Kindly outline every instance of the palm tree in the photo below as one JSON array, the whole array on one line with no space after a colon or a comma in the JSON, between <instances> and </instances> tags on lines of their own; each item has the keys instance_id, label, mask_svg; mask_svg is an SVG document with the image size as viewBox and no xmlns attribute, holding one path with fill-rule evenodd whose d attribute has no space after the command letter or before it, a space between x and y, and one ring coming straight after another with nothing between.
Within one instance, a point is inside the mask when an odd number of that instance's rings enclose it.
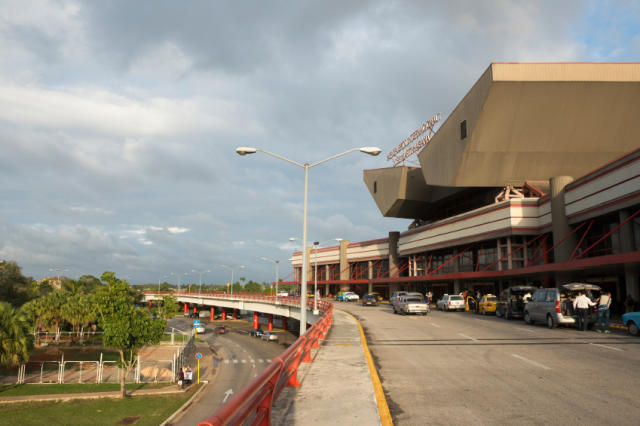
<instances>
[{"instance_id":1,"label":"palm tree","mask_svg":"<svg viewBox=\"0 0 640 426\"><path fill-rule=\"evenodd\" d=\"M23 314L17 311L6 302L0 302L0 365L11 367L19 365L27 361L29 357L29 352L32 347L32 341L27 322Z\"/></svg>"}]
</instances>

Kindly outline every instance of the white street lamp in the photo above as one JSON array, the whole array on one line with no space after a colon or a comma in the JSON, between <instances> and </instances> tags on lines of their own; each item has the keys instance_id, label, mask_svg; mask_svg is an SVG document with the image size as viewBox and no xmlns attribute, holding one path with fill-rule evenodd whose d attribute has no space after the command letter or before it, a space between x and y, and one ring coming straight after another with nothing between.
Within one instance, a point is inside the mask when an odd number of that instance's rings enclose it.
<instances>
[{"instance_id":1,"label":"white street lamp","mask_svg":"<svg viewBox=\"0 0 640 426\"><path fill-rule=\"evenodd\" d=\"M63 272L69 271L68 267L64 269L60 268L50 268L49 271L52 271L57 273L57 282L61 289L62 285L62 284L60 280L60 273Z\"/></svg>"},{"instance_id":2,"label":"white street lamp","mask_svg":"<svg viewBox=\"0 0 640 426\"><path fill-rule=\"evenodd\" d=\"M178 280L178 293L180 292L181 286L181 276L184 275L188 275L188 273L186 272L182 274L177 274Z\"/></svg>"},{"instance_id":3,"label":"white street lamp","mask_svg":"<svg viewBox=\"0 0 640 426\"><path fill-rule=\"evenodd\" d=\"M243 265L238 266L234 268L226 265L219 265L222 267L231 270L231 281L230 288L231 286L230 292L231 290L231 296L233 296L233 292L234 276L234 272L239 269L245 268L245 266Z\"/></svg>"},{"instance_id":4,"label":"white street lamp","mask_svg":"<svg viewBox=\"0 0 640 426\"><path fill-rule=\"evenodd\" d=\"M198 273L199 275L199 293L201 294L202 277L203 273L210 273L211 271L212 270L201 271L197 271L199 270L192 269L192 272Z\"/></svg>"},{"instance_id":5,"label":"white street lamp","mask_svg":"<svg viewBox=\"0 0 640 426\"><path fill-rule=\"evenodd\" d=\"M314 258L315 262L314 275L314 315L318 315L319 313L317 306L318 292L317 290L318 262L317 250L319 245L323 245L329 242L334 241L340 242L343 238L335 238L321 243L317 242L314 242Z\"/></svg>"},{"instance_id":6,"label":"white street lamp","mask_svg":"<svg viewBox=\"0 0 640 426\"><path fill-rule=\"evenodd\" d=\"M242 156L258 152L262 152L266 154L282 160L297 166L303 168L305 172L304 183L303 232L302 240L303 252L302 264L303 272L301 279L301 296L300 307L301 311L300 326L300 336L306 332L306 324L307 310L306 306L307 300L306 294L307 288L307 279L305 271L307 259L307 253L306 249L307 243L308 200L308 183L309 169L313 167L355 151L358 151L375 156L381 153L381 149L376 147L369 147L353 148L344 152L331 156L325 159L312 164L306 163L302 164L300 163L262 149L250 147L237 147L236 152Z\"/></svg>"},{"instance_id":7,"label":"white street lamp","mask_svg":"<svg viewBox=\"0 0 640 426\"><path fill-rule=\"evenodd\" d=\"M278 293L279 271L279 265L280 261L279 260L275 260L265 257L261 257L261 260L271 262L275 264L275 281L276 299L277 301Z\"/></svg>"}]
</instances>

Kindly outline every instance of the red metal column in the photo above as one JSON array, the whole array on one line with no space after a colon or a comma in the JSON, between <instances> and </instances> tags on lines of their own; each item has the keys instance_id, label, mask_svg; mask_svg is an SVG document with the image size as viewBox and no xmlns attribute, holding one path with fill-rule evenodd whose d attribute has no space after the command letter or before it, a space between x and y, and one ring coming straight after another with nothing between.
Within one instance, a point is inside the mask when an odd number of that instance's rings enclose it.
<instances>
[{"instance_id":1,"label":"red metal column","mask_svg":"<svg viewBox=\"0 0 640 426\"><path fill-rule=\"evenodd\" d=\"M257 312L254 312L253 317L253 329L258 329L259 327L259 316Z\"/></svg>"},{"instance_id":2,"label":"red metal column","mask_svg":"<svg viewBox=\"0 0 640 426\"><path fill-rule=\"evenodd\" d=\"M226 320L226 308L222 308L222 314L221 312L222 318L222 320Z\"/></svg>"},{"instance_id":3,"label":"red metal column","mask_svg":"<svg viewBox=\"0 0 640 426\"><path fill-rule=\"evenodd\" d=\"M216 308L212 307L210 309L210 321L213 321L215 317L215 309Z\"/></svg>"},{"instance_id":4,"label":"red metal column","mask_svg":"<svg viewBox=\"0 0 640 426\"><path fill-rule=\"evenodd\" d=\"M268 319L268 330L271 331L273 330L273 314L269 314Z\"/></svg>"},{"instance_id":5,"label":"red metal column","mask_svg":"<svg viewBox=\"0 0 640 426\"><path fill-rule=\"evenodd\" d=\"M188 313L188 304L185 303L184 306L184 313Z\"/></svg>"},{"instance_id":6,"label":"red metal column","mask_svg":"<svg viewBox=\"0 0 640 426\"><path fill-rule=\"evenodd\" d=\"M194 305L193 311L194 315L198 316L197 315L197 309Z\"/></svg>"},{"instance_id":7,"label":"red metal column","mask_svg":"<svg viewBox=\"0 0 640 426\"><path fill-rule=\"evenodd\" d=\"M233 320L237 320L237 312L238 310L234 308L233 315Z\"/></svg>"},{"instance_id":8,"label":"red metal column","mask_svg":"<svg viewBox=\"0 0 640 426\"><path fill-rule=\"evenodd\" d=\"M283 316L282 319L282 328L283 330L287 330L287 318Z\"/></svg>"},{"instance_id":9,"label":"red metal column","mask_svg":"<svg viewBox=\"0 0 640 426\"><path fill-rule=\"evenodd\" d=\"M153 307L152 306L152 302L150 299L148 304L149 308Z\"/></svg>"}]
</instances>

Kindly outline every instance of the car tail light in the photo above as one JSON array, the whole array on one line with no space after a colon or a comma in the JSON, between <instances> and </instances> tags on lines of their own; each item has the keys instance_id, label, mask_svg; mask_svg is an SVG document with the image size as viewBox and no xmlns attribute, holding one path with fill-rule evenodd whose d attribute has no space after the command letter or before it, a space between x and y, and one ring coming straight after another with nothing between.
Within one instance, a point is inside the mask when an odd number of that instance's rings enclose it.
<instances>
[{"instance_id":1,"label":"car tail light","mask_svg":"<svg viewBox=\"0 0 640 426\"><path fill-rule=\"evenodd\" d=\"M452 302L450 301L448 301L448 305L451 305Z\"/></svg>"},{"instance_id":2,"label":"car tail light","mask_svg":"<svg viewBox=\"0 0 640 426\"><path fill-rule=\"evenodd\" d=\"M560 303L561 302L557 301L556 302L555 308L557 313L561 313L561 310Z\"/></svg>"}]
</instances>

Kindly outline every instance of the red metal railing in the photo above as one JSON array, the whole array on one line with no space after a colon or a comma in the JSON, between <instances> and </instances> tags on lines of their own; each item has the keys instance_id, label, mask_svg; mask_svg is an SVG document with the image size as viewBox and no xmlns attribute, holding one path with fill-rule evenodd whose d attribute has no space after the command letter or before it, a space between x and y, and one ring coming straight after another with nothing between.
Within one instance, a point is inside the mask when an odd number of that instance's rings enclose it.
<instances>
[{"instance_id":1,"label":"red metal railing","mask_svg":"<svg viewBox=\"0 0 640 426\"><path fill-rule=\"evenodd\" d=\"M215 413L198 424L204 426L235 425L270 425L271 408L273 403L286 386L296 387L300 386L297 377L298 368L301 362L312 362L311 349L319 347L319 340L323 340L332 323L333 304L325 301L318 301L318 308L325 314L280 355L257 377L246 386ZM257 300L275 303L276 298L280 303L300 306L300 297L278 297L252 293L236 293L232 296L222 292L210 293L181 293L179 295L210 296L233 299L240 298L246 300ZM313 308L313 300L307 299L308 308ZM145 294L159 294L156 292L148 292Z\"/></svg>"}]
</instances>

